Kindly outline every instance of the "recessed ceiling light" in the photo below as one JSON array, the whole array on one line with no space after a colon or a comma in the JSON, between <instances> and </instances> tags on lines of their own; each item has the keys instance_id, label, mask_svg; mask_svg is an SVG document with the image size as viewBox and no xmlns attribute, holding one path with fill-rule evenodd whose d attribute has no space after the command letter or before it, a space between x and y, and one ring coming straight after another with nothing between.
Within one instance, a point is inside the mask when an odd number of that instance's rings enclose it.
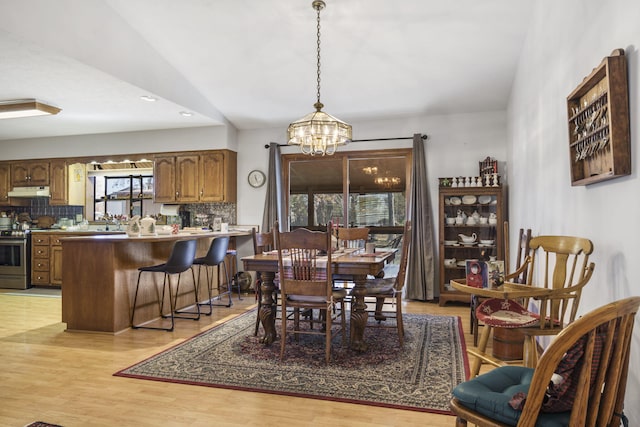
<instances>
[{"instance_id":1,"label":"recessed ceiling light","mask_svg":"<svg viewBox=\"0 0 640 427\"><path fill-rule=\"evenodd\" d=\"M191 112L185 111L181 111L179 114L185 117L189 117L193 116L193 113Z\"/></svg>"},{"instance_id":2,"label":"recessed ceiling light","mask_svg":"<svg viewBox=\"0 0 640 427\"><path fill-rule=\"evenodd\" d=\"M144 95L140 97L143 100L149 102L153 102L157 101L157 98L148 95Z\"/></svg>"}]
</instances>

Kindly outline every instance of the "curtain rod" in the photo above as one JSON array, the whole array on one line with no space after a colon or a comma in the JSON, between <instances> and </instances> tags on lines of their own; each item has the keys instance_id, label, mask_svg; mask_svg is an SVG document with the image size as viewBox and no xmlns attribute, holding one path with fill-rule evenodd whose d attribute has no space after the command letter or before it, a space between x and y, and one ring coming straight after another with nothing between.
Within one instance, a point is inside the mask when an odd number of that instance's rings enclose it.
<instances>
[{"instance_id":1,"label":"curtain rod","mask_svg":"<svg viewBox=\"0 0 640 427\"><path fill-rule=\"evenodd\" d=\"M364 142L379 141L400 140L404 140L413 139L413 136L409 137L385 138L365 139L355 140L351 140L350 143L355 142ZM426 134L421 136L422 141L426 141L428 137ZM287 144L278 144L278 146L283 147L285 147L289 145ZM270 147L270 144L265 144L264 148L267 149Z\"/></svg>"}]
</instances>

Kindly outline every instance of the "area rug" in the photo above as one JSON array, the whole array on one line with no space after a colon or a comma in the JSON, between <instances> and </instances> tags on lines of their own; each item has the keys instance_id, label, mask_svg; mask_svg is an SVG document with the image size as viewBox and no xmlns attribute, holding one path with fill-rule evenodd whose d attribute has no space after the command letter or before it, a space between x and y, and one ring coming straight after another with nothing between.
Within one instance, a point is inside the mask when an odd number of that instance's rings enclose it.
<instances>
[{"instance_id":1,"label":"area rug","mask_svg":"<svg viewBox=\"0 0 640 427\"><path fill-rule=\"evenodd\" d=\"M294 396L438 413L450 413L448 409L452 388L467 378L469 369L461 323L458 317L408 314L404 315L405 331L405 346L400 349L396 330L385 328L366 328L365 339L370 345L368 351L360 353L341 346L341 336L335 336L332 345L332 362L327 365L324 361L323 336L303 336L299 342L288 341L284 361L279 358L280 341L266 347L253 335L256 311L250 311L115 374L117 376Z\"/></svg>"}]
</instances>

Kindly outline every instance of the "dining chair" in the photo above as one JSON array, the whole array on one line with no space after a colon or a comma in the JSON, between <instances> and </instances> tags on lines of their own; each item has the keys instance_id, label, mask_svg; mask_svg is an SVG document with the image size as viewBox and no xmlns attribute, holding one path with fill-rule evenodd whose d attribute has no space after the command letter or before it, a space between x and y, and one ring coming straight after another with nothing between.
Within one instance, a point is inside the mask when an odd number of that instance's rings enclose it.
<instances>
[{"instance_id":1,"label":"dining chair","mask_svg":"<svg viewBox=\"0 0 640 427\"><path fill-rule=\"evenodd\" d=\"M338 241L343 248L364 248L369 236L370 229L365 227L353 227L349 228L343 227L339 227L337 230L337 235Z\"/></svg>"},{"instance_id":2,"label":"dining chair","mask_svg":"<svg viewBox=\"0 0 640 427\"><path fill-rule=\"evenodd\" d=\"M375 299L375 310L369 312L377 322L373 323L367 322L366 327L388 327L397 329L400 345L404 346L404 329L402 313L402 294L405 281L408 258L411 242L411 222L407 221L404 227L400 260L397 276L380 278L367 279L365 284L366 288L365 299L370 298ZM395 319L395 324L382 323L389 319Z\"/></svg>"},{"instance_id":3,"label":"dining chair","mask_svg":"<svg viewBox=\"0 0 640 427\"><path fill-rule=\"evenodd\" d=\"M254 250L254 254L256 255L271 251L275 249L273 234L274 233L268 232L263 233L257 232L256 228L252 228L252 238ZM255 290L258 303L254 336L257 336L260 324L260 310L262 306L262 279L260 271L256 272ZM274 279L274 284L276 284L276 289L275 289L272 297L275 304L277 307L278 295L277 284ZM274 311L277 309L274 306Z\"/></svg>"},{"instance_id":4,"label":"dining chair","mask_svg":"<svg viewBox=\"0 0 640 427\"><path fill-rule=\"evenodd\" d=\"M199 320L200 316L200 312L198 302L198 287L192 267L196 252L197 242L193 240L184 240L175 242L170 255L168 259L165 263L151 266L147 266L138 268L139 272L136 287L131 318L131 324L133 329L153 329L158 330L173 331L175 323L175 318ZM170 318L171 322L169 327L156 327L137 325L134 322L139 290L141 283L142 274L146 272L151 273L163 273L164 276L163 280L162 297L159 296L157 287L155 287L158 305L161 318ZM181 274L189 269L192 272L196 312L196 317L175 316L176 304L179 291ZM168 289L168 296L170 308L170 314L164 314L165 289ZM170 276L178 274L175 296L172 296L172 289Z\"/></svg>"},{"instance_id":5,"label":"dining chair","mask_svg":"<svg viewBox=\"0 0 640 427\"><path fill-rule=\"evenodd\" d=\"M347 249L349 248L354 249L361 248L364 250L366 243L369 237L369 228L361 227L353 227L349 228L343 227L339 227L337 230L337 236L339 249ZM352 277L348 275L333 274L334 285L338 285L339 282L342 287L348 289L353 287Z\"/></svg>"},{"instance_id":6,"label":"dining chair","mask_svg":"<svg viewBox=\"0 0 640 427\"><path fill-rule=\"evenodd\" d=\"M229 236L221 236L213 239L210 244L209 248L206 255L195 259L193 264L198 266L198 283L200 283L201 273L202 268L204 267L207 286L208 298L205 302L199 302L199 305L209 305L209 312L205 315L211 315L214 306L220 306L229 307L233 305L232 296L232 285L226 263L228 249L230 238ZM227 289L220 293L220 283L218 283L218 294L214 296L212 292L213 286L213 267L216 267L223 272ZM220 300L226 295L228 298L228 303L214 304L213 300Z\"/></svg>"},{"instance_id":7,"label":"dining chair","mask_svg":"<svg viewBox=\"0 0 640 427\"><path fill-rule=\"evenodd\" d=\"M287 334L291 334L298 339L300 335L325 335L325 362L329 363L331 356L331 342L334 334L333 328L334 320L340 318L339 328L334 332L342 335L342 345L346 344L346 320L344 299L347 290L334 290L332 284L332 263L331 227L327 227L328 232L312 231L302 228L289 232L280 232L277 223L274 227L274 239L278 254L278 267L280 279L281 305L281 312L285 314L290 307L293 311L293 329L288 329L288 317L281 313L281 348L280 356L283 360L287 341ZM321 317L318 321L324 324L321 329L300 329L300 310L305 310L313 316L313 310L319 310ZM337 304L340 310L333 310Z\"/></svg>"},{"instance_id":8,"label":"dining chair","mask_svg":"<svg viewBox=\"0 0 640 427\"><path fill-rule=\"evenodd\" d=\"M468 348L468 354L474 357L471 376L478 375L481 365L487 363L500 367L506 363L487 353L487 343L493 327L518 329L524 334L523 357L525 366L535 366L538 358L538 345L535 337L556 335L567 325L574 321L579 305L582 289L590 280L596 265L588 260L593 250L593 244L589 239L569 236L538 236L531 238L529 244L530 249L526 261L520 268L528 271L526 283L522 284L505 281L501 289L491 290L487 293L494 293L497 297L485 299L476 310L477 319L485 325L477 347ZM514 291L519 297L520 301L503 297L505 292ZM519 269L512 274L518 275Z\"/></svg>"},{"instance_id":9,"label":"dining chair","mask_svg":"<svg viewBox=\"0 0 640 427\"><path fill-rule=\"evenodd\" d=\"M535 367L513 366L502 366L460 384L453 389L450 407L456 418L456 426L461 427L471 423L481 427L498 426L532 427L537 426L610 426L629 425L623 409L629 366L631 345L634 322L640 303L640 297L634 296L607 304L592 311L577 319L561 331L546 350Z\"/></svg>"}]
</instances>

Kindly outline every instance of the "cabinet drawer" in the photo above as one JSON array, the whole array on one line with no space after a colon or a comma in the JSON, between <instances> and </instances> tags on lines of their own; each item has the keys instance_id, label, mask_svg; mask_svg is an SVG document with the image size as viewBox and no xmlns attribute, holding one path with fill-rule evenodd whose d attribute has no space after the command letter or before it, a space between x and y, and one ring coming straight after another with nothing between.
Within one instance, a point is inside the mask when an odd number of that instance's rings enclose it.
<instances>
[{"instance_id":1,"label":"cabinet drawer","mask_svg":"<svg viewBox=\"0 0 640 427\"><path fill-rule=\"evenodd\" d=\"M61 240L60 242L61 237L68 237L66 236L52 236L51 241L51 245L56 246L61 246Z\"/></svg>"},{"instance_id":2,"label":"cabinet drawer","mask_svg":"<svg viewBox=\"0 0 640 427\"><path fill-rule=\"evenodd\" d=\"M32 244L35 245L49 245L50 241L50 237L49 236L45 236L37 235L32 234Z\"/></svg>"},{"instance_id":3,"label":"cabinet drawer","mask_svg":"<svg viewBox=\"0 0 640 427\"><path fill-rule=\"evenodd\" d=\"M48 272L50 269L50 261L47 257L47 259L34 258L32 261L32 267L34 271L38 271L39 272L43 271Z\"/></svg>"},{"instance_id":4,"label":"cabinet drawer","mask_svg":"<svg viewBox=\"0 0 640 427\"><path fill-rule=\"evenodd\" d=\"M38 272L33 272L33 274L31 280L32 284L49 284L50 282L49 276L49 272L48 272L36 271Z\"/></svg>"},{"instance_id":5,"label":"cabinet drawer","mask_svg":"<svg viewBox=\"0 0 640 427\"><path fill-rule=\"evenodd\" d=\"M33 254L34 258L49 258L50 251L50 247L48 246L42 246L38 245L33 247Z\"/></svg>"}]
</instances>

